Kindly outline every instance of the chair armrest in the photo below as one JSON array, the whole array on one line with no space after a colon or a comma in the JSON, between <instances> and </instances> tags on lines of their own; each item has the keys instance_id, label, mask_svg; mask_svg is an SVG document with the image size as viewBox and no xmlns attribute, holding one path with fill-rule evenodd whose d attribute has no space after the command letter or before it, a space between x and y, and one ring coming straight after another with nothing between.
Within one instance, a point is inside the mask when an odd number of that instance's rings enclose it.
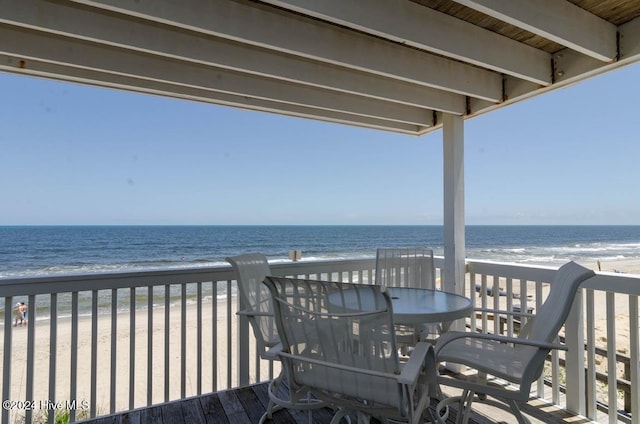
<instances>
[{"instance_id":1,"label":"chair armrest","mask_svg":"<svg viewBox=\"0 0 640 424\"><path fill-rule=\"evenodd\" d=\"M265 358L263 359L272 360L276 360L278 355L282 350L282 345L283 344L279 343L267 349L263 356Z\"/></svg>"},{"instance_id":2,"label":"chair armrest","mask_svg":"<svg viewBox=\"0 0 640 424\"><path fill-rule=\"evenodd\" d=\"M260 312L256 312L244 310L240 311L238 311L237 310L236 315L252 317L250 316L273 316L273 314L272 313Z\"/></svg>"},{"instance_id":3,"label":"chair armrest","mask_svg":"<svg viewBox=\"0 0 640 424\"><path fill-rule=\"evenodd\" d=\"M497 342L510 343L531 346L546 349L569 350L565 345L521 338L504 336L500 335L482 333L460 332L448 332L441 336L436 346L436 356L443 347L455 340L463 338L491 340Z\"/></svg>"},{"instance_id":4,"label":"chair armrest","mask_svg":"<svg viewBox=\"0 0 640 424\"><path fill-rule=\"evenodd\" d=\"M483 308L474 308L473 312L487 313L491 313L499 315L516 316L527 317L531 318L537 316L534 314L527 313L525 312L509 311L497 309Z\"/></svg>"},{"instance_id":5,"label":"chair armrest","mask_svg":"<svg viewBox=\"0 0 640 424\"><path fill-rule=\"evenodd\" d=\"M366 369L366 368L343 365L319 359L311 358L299 355L289 353L281 349L277 354L277 356L299 362L309 363L350 372L357 372L363 374L379 377L397 380L398 376L397 374Z\"/></svg>"},{"instance_id":6,"label":"chair armrest","mask_svg":"<svg viewBox=\"0 0 640 424\"><path fill-rule=\"evenodd\" d=\"M398 377L398 382L402 384L411 385L415 384L419 376L421 370L424 365L427 358L427 354L433 349L430 344L423 342L418 342L411 353L408 361L403 366L401 373Z\"/></svg>"}]
</instances>

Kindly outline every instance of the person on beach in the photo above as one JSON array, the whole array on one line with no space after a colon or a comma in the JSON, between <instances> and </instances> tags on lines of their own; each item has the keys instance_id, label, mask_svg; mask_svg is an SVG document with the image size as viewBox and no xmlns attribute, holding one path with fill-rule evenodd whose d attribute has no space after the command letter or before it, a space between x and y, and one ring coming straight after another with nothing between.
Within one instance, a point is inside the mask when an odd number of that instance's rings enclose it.
<instances>
[{"instance_id":1,"label":"person on beach","mask_svg":"<svg viewBox=\"0 0 640 424\"><path fill-rule=\"evenodd\" d=\"M18 321L21 326L24 324L26 325L27 323L28 308L24 302L20 302L16 304L15 313L14 327L18 325Z\"/></svg>"}]
</instances>

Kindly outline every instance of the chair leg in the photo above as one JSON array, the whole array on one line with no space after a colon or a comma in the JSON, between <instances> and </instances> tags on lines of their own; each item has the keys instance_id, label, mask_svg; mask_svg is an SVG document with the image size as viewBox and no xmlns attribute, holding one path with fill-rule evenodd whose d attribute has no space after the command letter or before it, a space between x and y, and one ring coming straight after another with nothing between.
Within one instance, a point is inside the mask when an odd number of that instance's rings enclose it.
<instances>
[{"instance_id":1,"label":"chair leg","mask_svg":"<svg viewBox=\"0 0 640 424\"><path fill-rule=\"evenodd\" d=\"M268 420L272 420L273 416L273 413L283 409L280 405L276 405L271 401L270 401L266 411L261 417L259 421L259 424L263 424L264 423Z\"/></svg>"},{"instance_id":2,"label":"chair leg","mask_svg":"<svg viewBox=\"0 0 640 424\"><path fill-rule=\"evenodd\" d=\"M263 424L267 420L271 420L273 413L283 409L283 407L277 404L273 401L273 397L277 392L279 388L280 379L276 378L269 383L268 388L269 398L269 402L265 413L261 417L258 424Z\"/></svg>"},{"instance_id":3,"label":"chair leg","mask_svg":"<svg viewBox=\"0 0 640 424\"><path fill-rule=\"evenodd\" d=\"M460 424L468 424L469 419L471 411L471 407L475 393L469 390L464 390L460 400L459 411L458 410L457 423Z\"/></svg>"},{"instance_id":4,"label":"chair leg","mask_svg":"<svg viewBox=\"0 0 640 424\"><path fill-rule=\"evenodd\" d=\"M370 416L359 411L358 410L357 416L358 424L370 424Z\"/></svg>"},{"instance_id":5,"label":"chair leg","mask_svg":"<svg viewBox=\"0 0 640 424\"><path fill-rule=\"evenodd\" d=\"M486 394L477 394L471 390L465 389L460 396L448 398L440 402L436 408L436 421L440 424L444 424L449 413L448 409L443 415L443 410L456 402L458 408L458 412L456 418L456 424L468 424L471 415L473 402L477 399L479 401L486 404L512 413L516 419L518 424L531 424L530 420L523 415L516 401L512 399L499 398L488 398Z\"/></svg>"},{"instance_id":6,"label":"chair leg","mask_svg":"<svg viewBox=\"0 0 640 424\"><path fill-rule=\"evenodd\" d=\"M348 410L344 408L339 408L337 412L335 413L330 422L330 424L339 424L343 418L350 424L351 420L349 416L348 417L349 410Z\"/></svg>"},{"instance_id":7,"label":"chair leg","mask_svg":"<svg viewBox=\"0 0 640 424\"><path fill-rule=\"evenodd\" d=\"M506 400L506 402L509 406L512 412L516 418L519 424L530 424L530 421L522 415L522 413L515 400Z\"/></svg>"}]
</instances>

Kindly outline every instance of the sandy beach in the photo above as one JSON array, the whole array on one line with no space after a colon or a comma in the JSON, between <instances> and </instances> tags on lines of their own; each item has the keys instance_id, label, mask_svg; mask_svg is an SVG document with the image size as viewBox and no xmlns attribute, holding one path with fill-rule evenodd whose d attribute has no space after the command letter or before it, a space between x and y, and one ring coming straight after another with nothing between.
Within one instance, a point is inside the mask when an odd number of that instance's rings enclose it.
<instances>
[{"instance_id":1,"label":"sandy beach","mask_svg":"<svg viewBox=\"0 0 640 424\"><path fill-rule=\"evenodd\" d=\"M71 319L60 318L57 326L56 381L55 401L77 401L79 409L85 409L90 405L91 393L91 317L81 317L78 322L77 386L75 396L70 391L70 369ZM197 343L197 305L186 305L186 333L183 341L181 334L182 323L180 305L170 307L169 334L169 400L181 398L181 350L184 345L186 353L185 394L191 396L198 394ZM214 371L212 335L212 303L204 303L202 310L202 345L201 392L205 393L227 387L227 340L228 334L226 321L227 301L218 301L215 326L217 333L217 358ZM99 415L110 411L112 322L110 315L101 315L98 320L96 383L97 396L95 407ZM116 330L115 410L124 410L129 408L130 354L130 313L118 313ZM35 329L34 376L33 399L38 410L41 401L49 400L50 348L49 344L50 320L36 321ZM135 315L135 327L134 408L147 405L147 386L148 378L147 343L148 314L146 310L138 310ZM165 308L158 308L153 310L153 355L150 367L152 371L152 404L165 401ZM28 328L24 326L12 327L11 393L10 400L25 400L27 374L26 357ZM237 320L234 296L231 322L232 340L236 339ZM235 361L230 378L233 386L237 384L237 373ZM268 368L262 365L261 371L267 379ZM237 345L232 342L232 355L236 355ZM4 336L4 332L0 330L0 341Z\"/></svg>"},{"instance_id":2,"label":"sandy beach","mask_svg":"<svg viewBox=\"0 0 640 424\"><path fill-rule=\"evenodd\" d=\"M151 364L147 363L147 343L148 314L146 310L137 310L135 316L135 363L133 381L133 407L139 407L147 405L148 368L152 370L152 404L165 401L164 361L165 348L169 348L169 399L181 398L181 351L184 345L186 356L185 391L186 397L198 394L197 343L197 305L186 305L186 333L183 341L181 334L182 323L180 305L175 305L169 309L169 344L165 346L165 309L161 307L153 310L153 356ZM88 408L91 397L91 317L81 317L78 321L77 388L75 395L70 391L70 368L71 321L67 318L60 318L57 327L57 346L55 376L57 390L54 401L78 401L78 409ZM218 301L215 323L211 303L203 303L202 336L202 366L201 373L203 393L227 387L227 305L226 301ZM130 398L130 313L118 313L116 331L115 396L115 410L129 409ZM96 408L99 415L108 413L110 409L112 324L110 315L102 315L98 318ZM35 326L34 379L33 398L36 402L49 400L50 350L49 342L50 320L38 320ZM28 328L24 326L13 327L11 371L11 400L24 400L27 380L26 353ZM596 336L598 344L606 347L607 334L605 309L606 297L600 293L595 298ZM640 274L640 260L601 261L601 271ZM629 345L629 330L625 325L616 326L616 348L624 354ZM616 322L628 324L628 302L616 301ZM235 313L236 298L232 300L231 340L236 340L237 320ZM217 350L216 371L212 363L213 351L212 335L215 326L217 333ZM237 385L237 371L234 366L231 375L231 386ZM268 378L268 368L265 364L262 368L263 379ZM237 346L232 341L232 355L236 356ZM597 270L596 263L584 265ZM0 329L0 341L4 340L4 332ZM252 369L255 361L250 361Z\"/></svg>"}]
</instances>

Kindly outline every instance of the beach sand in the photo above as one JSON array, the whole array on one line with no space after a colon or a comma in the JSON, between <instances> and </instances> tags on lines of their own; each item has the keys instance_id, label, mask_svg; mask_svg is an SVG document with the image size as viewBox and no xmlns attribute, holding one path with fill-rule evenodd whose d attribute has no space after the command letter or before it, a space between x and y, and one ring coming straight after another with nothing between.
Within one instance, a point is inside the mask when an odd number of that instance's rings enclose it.
<instances>
[{"instance_id":1,"label":"beach sand","mask_svg":"<svg viewBox=\"0 0 640 424\"><path fill-rule=\"evenodd\" d=\"M77 386L75 394L71 393L70 375L71 363L70 352L72 328L70 318L59 318L57 327L56 378L55 401L77 401L80 409L85 409L90 405L91 393L91 317L80 317L78 323ZM181 335L181 310L179 304L170 308L169 333L169 400L181 398L182 346L186 349L185 396L198 395L197 342L197 305L186 305L186 334L183 342ZM214 370L212 335L212 303L204 303L202 310L202 345L201 392L206 393L225 388L230 378L232 387L237 385L237 371L234 359L231 375L227 374L228 360L227 301L216 302L217 359ZM98 320L96 383L97 396L95 407L98 415L109 413L111 406L111 361L112 327L110 315L101 315ZM124 312L117 315L116 336L115 411L129 409L130 383L130 313ZM49 389L50 348L49 344L50 320L36 321L35 330L34 375L33 398L37 409L41 406L40 401L50 400ZM133 407L147 406L147 386L148 378L147 343L148 314L146 310L138 310L135 315L135 359L133 389L134 396ZM151 364L152 376L152 404L163 402L165 398L165 308L158 308L153 310L153 355ZM26 360L28 327L24 326L12 327L11 392L10 400L25 400L27 372ZM235 311L236 300L234 296L231 319L232 340L236 340L237 318ZM268 362L261 364L262 379L268 379ZM232 356L237 357L237 343L232 343ZM250 365L253 371L255 361L252 357ZM4 339L4 332L0 330L0 341ZM21 414L16 408L12 408L14 413ZM38 415L38 411L34 411L34 417ZM252 344L250 351L255 351Z\"/></svg>"},{"instance_id":2,"label":"beach sand","mask_svg":"<svg viewBox=\"0 0 640 424\"><path fill-rule=\"evenodd\" d=\"M57 330L56 379L55 401L77 401L79 410L85 408L90 404L91 362L91 317L81 317L78 321L77 387L75 395L70 390L70 369L71 321L67 318L59 318ZM197 305L187 305L186 335L183 341L181 335L181 305L175 305L169 309L169 400L181 398L181 350L184 345L186 353L185 396L197 395ZM232 387L237 385L237 371L234 365L231 375L227 375L228 355L227 301L218 301L216 305L215 318L218 346L215 370L212 361L213 354L212 333L214 329L212 303L204 303L202 314L202 393L226 388L229 378ZM115 411L128 409L130 401L130 313L124 312L117 315L116 340ZM96 408L98 415L109 413L111 407L110 392L112 326L110 314L98 318ZM147 326L147 310L138 310L135 315L135 360L133 388L133 407L147 406ZM36 321L35 330L34 375L33 398L36 402L49 400L49 344L50 320ZM165 401L164 361L165 349L165 309L161 307L153 310L153 357L150 365L152 372L152 404ZM24 400L27 376L26 357L28 327L12 327L11 394L9 400ZM616 296L616 342L617 350L628 354L629 339L628 318L628 304L622 296ZM596 343L606 348L607 332L605 310L606 296L599 292L595 297ZM640 274L640 260L601 261L601 271ZM233 297L231 323L232 365L237 355L235 306L238 302ZM262 361L260 378L265 380L269 378L267 362ZM3 347L4 331L0 328L0 341ZM597 263L583 265L597 270ZM601 367L606 370L606 360L602 359ZM253 371L255 360L252 358L249 363ZM13 415L24 413L13 409ZM40 413L34 410L34 417Z\"/></svg>"}]
</instances>

